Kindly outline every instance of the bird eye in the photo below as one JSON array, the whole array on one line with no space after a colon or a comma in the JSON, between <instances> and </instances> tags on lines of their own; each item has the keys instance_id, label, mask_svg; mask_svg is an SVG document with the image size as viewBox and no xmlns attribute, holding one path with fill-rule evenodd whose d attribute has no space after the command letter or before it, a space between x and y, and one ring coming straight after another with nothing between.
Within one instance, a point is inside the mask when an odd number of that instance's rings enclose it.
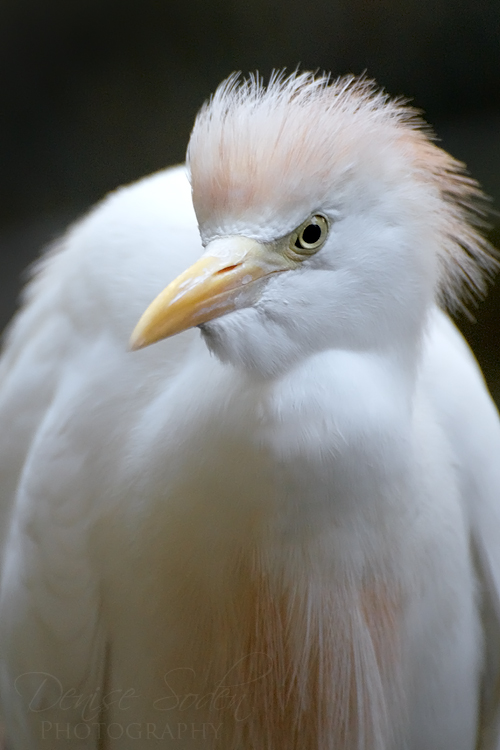
<instances>
[{"instance_id":1,"label":"bird eye","mask_svg":"<svg viewBox=\"0 0 500 750\"><path fill-rule=\"evenodd\" d=\"M328 232L328 224L327 219L323 216L318 214L313 216L299 228L292 238L293 245L293 249L301 251L303 253L311 254L319 249L326 239Z\"/></svg>"}]
</instances>

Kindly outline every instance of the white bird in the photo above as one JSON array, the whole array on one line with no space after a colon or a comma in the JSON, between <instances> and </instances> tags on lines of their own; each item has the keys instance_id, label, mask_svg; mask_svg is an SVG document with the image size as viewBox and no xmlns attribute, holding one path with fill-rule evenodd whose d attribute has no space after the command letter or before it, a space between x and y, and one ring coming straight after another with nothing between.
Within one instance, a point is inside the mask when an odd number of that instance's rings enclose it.
<instances>
[{"instance_id":1,"label":"white bird","mask_svg":"<svg viewBox=\"0 0 500 750\"><path fill-rule=\"evenodd\" d=\"M258 79L225 82L197 117L187 154L193 198L185 167L166 170L114 193L75 226L41 262L7 338L0 379L0 437L4 542L0 605L1 699L10 750L133 750L139 748L245 750L491 750L499 747L500 631L500 425L474 358L441 307L482 291L495 260L474 226L481 213L481 192L457 162L437 147L413 112L363 80L346 78L333 82L304 73L272 79L266 89ZM128 341L139 316L167 283L134 330L133 349L169 337L140 351L129 351Z\"/></svg>"}]
</instances>

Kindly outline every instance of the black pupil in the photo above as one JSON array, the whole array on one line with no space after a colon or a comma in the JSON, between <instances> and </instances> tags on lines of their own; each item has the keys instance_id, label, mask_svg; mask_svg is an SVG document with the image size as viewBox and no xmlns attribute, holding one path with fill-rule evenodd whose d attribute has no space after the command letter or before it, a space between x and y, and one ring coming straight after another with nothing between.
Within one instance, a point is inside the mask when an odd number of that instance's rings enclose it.
<instances>
[{"instance_id":1,"label":"black pupil","mask_svg":"<svg viewBox=\"0 0 500 750\"><path fill-rule=\"evenodd\" d=\"M319 225L314 224L310 224L303 230L301 239L305 243L311 245L315 244L319 240L321 236L321 229Z\"/></svg>"}]
</instances>

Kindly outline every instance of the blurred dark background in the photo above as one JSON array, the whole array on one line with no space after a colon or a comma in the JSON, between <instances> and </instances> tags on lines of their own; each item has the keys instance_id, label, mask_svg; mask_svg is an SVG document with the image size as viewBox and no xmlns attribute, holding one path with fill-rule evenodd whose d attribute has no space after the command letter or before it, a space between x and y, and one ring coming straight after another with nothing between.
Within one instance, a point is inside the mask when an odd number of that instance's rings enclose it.
<instances>
[{"instance_id":1,"label":"blurred dark background","mask_svg":"<svg viewBox=\"0 0 500 750\"><path fill-rule=\"evenodd\" d=\"M183 159L195 112L222 79L234 70L270 72L273 67L330 70L334 74L367 72L392 94L409 96L434 126L445 148L464 161L500 209L500 0L184 0L0 0L0 329L5 325L14 310L24 267L78 214L114 187ZM494 397L500 399L500 282L476 312L477 324L458 320L483 366ZM499 246L499 218L493 216L490 237Z\"/></svg>"}]
</instances>

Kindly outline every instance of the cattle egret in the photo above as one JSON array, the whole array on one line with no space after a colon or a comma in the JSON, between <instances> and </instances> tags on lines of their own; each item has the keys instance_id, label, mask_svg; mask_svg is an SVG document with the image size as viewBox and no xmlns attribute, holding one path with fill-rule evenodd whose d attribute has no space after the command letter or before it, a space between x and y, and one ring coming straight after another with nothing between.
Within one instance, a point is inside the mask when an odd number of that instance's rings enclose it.
<instances>
[{"instance_id":1,"label":"cattle egret","mask_svg":"<svg viewBox=\"0 0 500 750\"><path fill-rule=\"evenodd\" d=\"M128 750L154 748L193 750L490 750L499 747L500 623L500 430L498 417L472 355L442 308L461 304L482 290L496 262L475 227L482 216L482 194L460 165L434 144L416 114L363 80L299 74L273 77L266 88L258 78L226 80L197 117L188 150L188 166L166 170L114 193L75 226L39 264L5 342L0 393L4 547L0 605L1 699L10 750Z\"/></svg>"}]
</instances>

